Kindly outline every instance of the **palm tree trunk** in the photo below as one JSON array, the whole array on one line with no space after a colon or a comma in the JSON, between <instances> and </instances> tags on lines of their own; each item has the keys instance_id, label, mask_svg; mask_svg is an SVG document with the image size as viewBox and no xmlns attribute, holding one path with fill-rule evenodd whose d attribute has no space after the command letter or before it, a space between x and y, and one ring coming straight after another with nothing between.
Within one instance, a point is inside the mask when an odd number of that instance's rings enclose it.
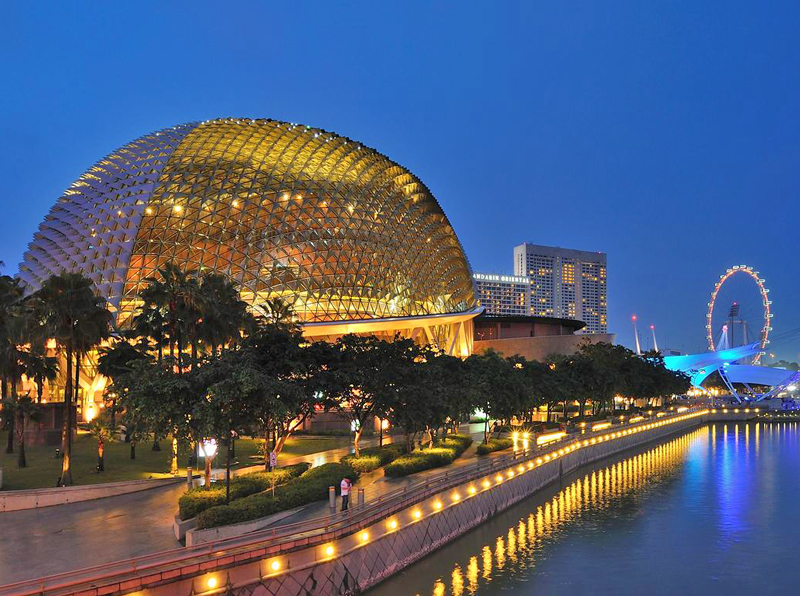
<instances>
[{"instance_id":1,"label":"palm tree trunk","mask_svg":"<svg viewBox=\"0 0 800 596\"><path fill-rule=\"evenodd\" d=\"M25 422L26 416L20 407L17 416L17 427L16 431L19 450L18 455L18 463L17 461L18 468L23 468L27 467L26 461L25 444L24 438Z\"/></svg>"},{"instance_id":2,"label":"palm tree trunk","mask_svg":"<svg viewBox=\"0 0 800 596\"><path fill-rule=\"evenodd\" d=\"M71 465L72 423L72 347L70 344L66 351L66 378L64 398L64 409L62 431L62 470L58 485L63 486L72 484Z\"/></svg>"},{"instance_id":3,"label":"palm tree trunk","mask_svg":"<svg viewBox=\"0 0 800 596\"><path fill-rule=\"evenodd\" d=\"M97 466L98 472L104 472L104 442L102 439L98 439L98 445L97 449L98 457L98 461Z\"/></svg>"},{"instance_id":4,"label":"palm tree trunk","mask_svg":"<svg viewBox=\"0 0 800 596\"><path fill-rule=\"evenodd\" d=\"M8 423L8 430L7 443L5 453L9 454L14 453L15 429L16 425L15 422L16 414L12 413L7 419Z\"/></svg>"},{"instance_id":5,"label":"palm tree trunk","mask_svg":"<svg viewBox=\"0 0 800 596\"><path fill-rule=\"evenodd\" d=\"M227 442L226 467L226 505L230 500L230 480L232 449L233 438L230 435Z\"/></svg>"},{"instance_id":6,"label":"palm tree trunk","mask_svg":"<svg viewBox=\"0 0 800 596\"><path fill-rule=\"evenodd\" d=\"M177 475L179 470L178 465L178 440L175 435L175 430L173 430L172 446L171 461L171 475Z\"/></svg>"},{"instance_id":7,"label":"palm tree trunk","mask_svg":"<svg viewBox=\"0 0 800 596\"><path fill-rule=\"evenodd\" d=\"M269 424L265 425L264 438L265 467L265 471L271 471L270 462L270 431Z\"/></svg>"},{"instance_id":8,"label":"palm tree trunk","mask_svg":"<svg viewBox=\"0 0 800 596\"><path fill-rule=\"evenodd\" d=\"M79 398L79 383L81 363L81 353L78 349L75 356L75 365L74 372L75 378L74 387L73 398L75 409L75 413L76 419L77 417L77 406ZM77 425L77 419L75 420L75 425Z\"/></svg>"},{"instance_id":9,"label":"palm tree trunk","mask_svg":"<svg viewBox=\"0 0 800 596\"><path fill-rule=\"evenodd\" d=\"M36 380L37 390L37 404L41 404L43 396L43 386L44 378L41 374L37 376Z\"/></svg>"},{"instance_id":10,"label":"palm tree trunk","mask_svg":"<svg viewBox=\"0 0 800 596\"><path fill-rule=\"evenodd\" d=\"M183 343L182 333L179 327L177 334L177 349L178 369L178 373L182 375L182 365Z\"/></svg>"}]
</instances>

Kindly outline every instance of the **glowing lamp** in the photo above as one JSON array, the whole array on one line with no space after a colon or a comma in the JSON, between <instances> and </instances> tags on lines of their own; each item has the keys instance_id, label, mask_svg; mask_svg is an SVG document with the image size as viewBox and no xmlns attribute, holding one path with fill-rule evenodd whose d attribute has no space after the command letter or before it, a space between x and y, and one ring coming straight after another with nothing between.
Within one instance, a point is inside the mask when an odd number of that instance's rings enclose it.
<instances>
[{"instance_id":1,"label":"glowing lamp","mask_svg":"<svg viewBox=\"0 0 800 596\"><path fill-rule=\"evenodd\" d=\"M335 554L335 550L333 546L331 545L330 545L325 548L325 555L329 557L331 557Z\"/></svg>"},{"instance_id":2,"label":"glowing lamp","mask_svg":"<svg viewBox=\"0 0 800 596\"><path fill-rule=\"evenodd\" d=\"M554 441L558 440L566 436L566 432L561 431L540 435L537 438L537 444L540 445L548 443Z\"/></svg>"},{"instance_id":3,"label":"glowing lamp","mask_svg":"<svg viewBox=\"0 0 800 596\"><path fill-rule=\"evenodd\" d=\"M280 561L274 559L270 565L271 571L275 572L279 571L281 567Z\"/></svg>"},{"instance_id":4,"label":"glowing lamp","mask_svg":"<svg viewBox=\"0 0 800 596\"><path fill-rule=\"evenodd\" d=\"M217 453L218 445L216 439L210 438L201 441L198 446L200 456L206 458L213 459Z\"/></svg>"},{"instance_id":5,"label":"glowing lamp","mask_svg":"<svg viewBox=\"0 0 800 596\"><path fill-rule=\"evenodd\" d=\"M212 589L216 588L218 584L218 580L214 577L209 577L206 583L208 588Z\"/></svg>"}]
</instances>

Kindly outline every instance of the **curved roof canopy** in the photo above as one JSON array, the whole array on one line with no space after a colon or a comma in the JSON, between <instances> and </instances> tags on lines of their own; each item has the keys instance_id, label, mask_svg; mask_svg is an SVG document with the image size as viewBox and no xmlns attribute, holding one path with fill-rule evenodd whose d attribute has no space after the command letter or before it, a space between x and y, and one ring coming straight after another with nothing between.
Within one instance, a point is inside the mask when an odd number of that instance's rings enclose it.
<instances>
[{"instance_id":1,"label":"curved roof canopy","mask_svg":"<svg viewBox=\"0 0 800 596\"><path fill-rule=\"evenodd\" d=\"M270 120L221 119L183 125L149 134L128 144L100 160L67 189L46 216L24 257L19 276L31 291L50 275L62 271L81 271L89 277L123 319L135 309L144 281L170 260L184 270L220 272L237 284L243 298L257 310L269 298L279 297L291 304L301 323L410 317L468 312L474 307L474 291L468 262L452 226L428 188L408 170L359 143L320 129Z\"/></svg>"},{"instance_id":2,"label":"curved roof canopy","mask_svg":"<svg viewBox=\"0 0 800 596\"><path fill-rule=\"evenodd\" d=\"M795 381L800 377L800 373L788 369L752 365L736 364L737 361L754 356L762 350L760 343L753 343L724 350L695 354L664 357L665 366L670 370L682 372L689 375L694 386L699 387L712 373L719 371L727 385L732 388L732 383L765 386L776 388L772 393L785 386Z\"/></svg>"}]
</instances>

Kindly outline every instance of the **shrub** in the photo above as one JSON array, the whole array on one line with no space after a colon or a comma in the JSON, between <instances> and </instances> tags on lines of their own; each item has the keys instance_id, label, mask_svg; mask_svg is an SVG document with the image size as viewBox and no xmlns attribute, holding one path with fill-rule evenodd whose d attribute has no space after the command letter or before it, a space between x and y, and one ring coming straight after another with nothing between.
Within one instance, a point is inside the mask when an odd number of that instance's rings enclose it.
<instances>
[{"instance_id":1,"label":"shrub","mask_svg":"<svg viewBox=\"0 0 800 596\"><path fill-rule=\"evenodd\" d=\"M203 511L197 518L197 527L203 529L254 520L327 498L329 485L335 486L338 494L342 477L357 479L358 473L345 463L328 463L308 470L299 476L274 489L274 497L271 489L234 501L227 505L219 505Z\"/></svg>"},{"instance_id":2,"label":"shrub","mask_svg":"<svg viewBox=\"0 0 800 596\"><path fill-rule=\"evenodd\" d=\"M400 445L392 444L387 446L362 449L358 458L353 454L343 457L340 461L350 466L358 473L366 473L388 464L393 461L406 452L406 448Z\"/></svg>"},{"instance_id":3,"label":"shrub","mask_svg":"<svg viewBox=\"0 0 800 596\"><path fill-rule=\"evenodd\" d=\"M488 440L488 443L481 443L477 448L477 455L485 455L495 451L507 449L513 445L513 440L508 438L497 438Z\"/></svg>"},{"instance_id":4,"label":"shrub","mask_svg":"<svg viewBox=\"0 0 800 596\"><path fill-rule=\"evenodd\" d=\"M276 469L272 472L255 472L231 478L230 485L230 496L231 500L239 499L271 488L273 474L277 485L281 485L294 478L298 477L310 468L310 463L304 462L298 464ZM192 488L179 498L179 517L183 520L194 518L203 511L225 503L226 489L224 484L215 484L208 488L204 487Z\"/></svg>"},{"instance_id":5,"label":"shrub","mask_svg":"<svg viewBox=\"0 0 800 596\"><path fill-rule=\"evenodd\" d=\"M400 477L422 471L450 464L465 451L472 444L472 438L466 435L449 435L444 438L435 442L432 448L415 451L396 459L384 468L384 474L389 477Z\"/></svg>"}]
</instances>

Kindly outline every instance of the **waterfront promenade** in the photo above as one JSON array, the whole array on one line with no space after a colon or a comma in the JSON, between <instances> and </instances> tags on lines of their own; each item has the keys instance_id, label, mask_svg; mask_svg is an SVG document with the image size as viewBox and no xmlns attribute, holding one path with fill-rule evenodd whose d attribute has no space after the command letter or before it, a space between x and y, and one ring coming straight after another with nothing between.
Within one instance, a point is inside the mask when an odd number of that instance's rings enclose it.
<instances>
[{"instance_id":1,"label":"waterfront promenade","mask_svg":"<svg viewBox=\"0 0 800 596\"><path fill-rule=\"evenodd\" d=\"M242 587L257 585L286 586L276 593L304 593L306 582L324 579L327 587L315 588L315 593L336 593L342 582L355 582L364 587L398 570L490 516L584 464L701 424L708 418L703 410L669 416L571 438L567 441L525 454L508 455L462 464L460 469L416 480L414 484L385 495L352 512L270 528L242 537L196 547L171 551L48 579L47 584L31 583L0 590L0 594L51 592L50 588L72 586L63 593L83 592L98 595L105 590L127 593L146 587L158 594L161 586L168 587L166 593L217 593L216 586Z\"/></svg>"},{"instance_id":2,"label":"waterfront promenade","mask_svg":"<svg viewBox=\"0 0 800 596\"><path fill-rule=\"evenodd\" d=\"M180 547L174 536L172 526L178 499L186 490L185 482L172 485L114 497L52 507L0 513L0 526L5 544L15 544L14 548L0 549L0 585L46 576L131 558ZM356 488L364 488L367 502L418 479L440 471L432 470L404 478L392 479L384 478L381 469L361 477ZM280 460L283 466L306 461L316 465L336 461L353 451L349 446ZM278 523L282 525L315 518L330 513L326 501L311 504ZM457 468L475 460L474 445L450 467ZM472 433L477 442L481 437L482 424L462 425L459 431ZM363 440L363 447L377 445L378 439ZM214 470L217 476L224 474L224 470ZM18 565L21 559L31 564ZM384 439L384 443L391 442L391 437Z\"/></svg>"}]
</instances>

